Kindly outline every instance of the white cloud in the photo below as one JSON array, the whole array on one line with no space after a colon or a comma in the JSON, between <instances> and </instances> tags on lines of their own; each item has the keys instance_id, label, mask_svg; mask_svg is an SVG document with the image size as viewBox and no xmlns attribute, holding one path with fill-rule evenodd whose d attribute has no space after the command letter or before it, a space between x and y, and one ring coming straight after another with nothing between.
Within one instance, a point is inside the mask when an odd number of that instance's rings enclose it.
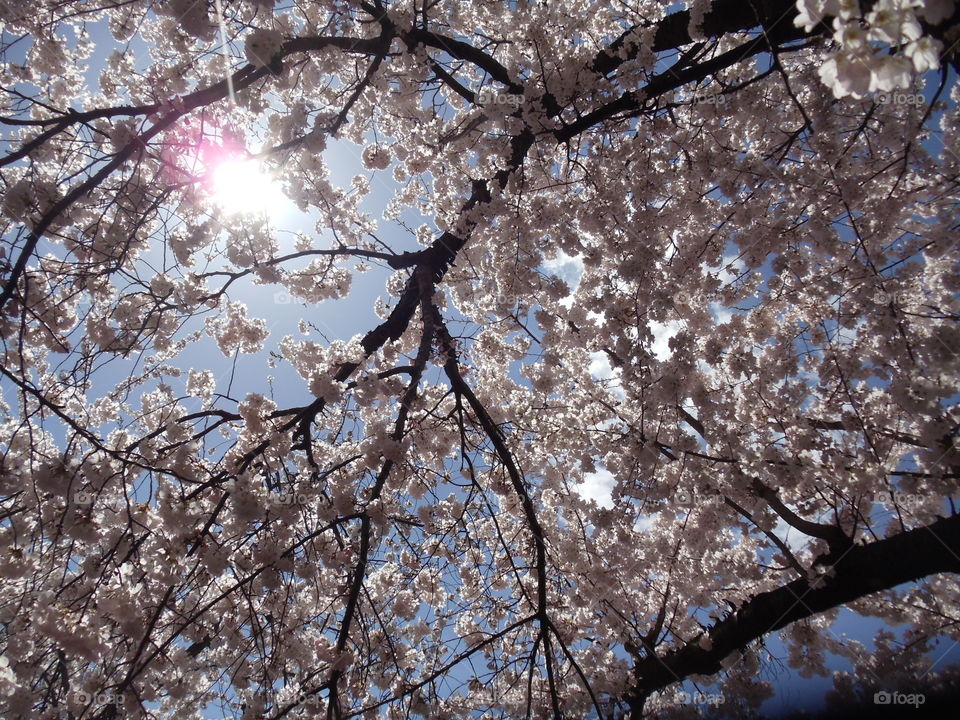
<instances>
[{"instance_id":1,"label":"white cloud","mask_svg":"<svg viewBox=\"0 0 960 720\"><path fill-rule=\"evenodd\" d=\"M746 264L733 252L722 257L720 266L707 269L718 273L718 277L725 285L733 283L746 271Z\"/></svg>"},{"instance_id":2,"label":"white cloud","mask_svg":"<svg viewBox=\"0 0 960 720\"><path fill-rule=\"evenodd\" d=\"M582 256L570 256L561 250L556 257L545 260L542 264L543 270L548 273L557 276L569 285L572 292L576 290L582 276L584 268Z\"/></svg>"},{"instance_id":3,"label":"white cloud","mask_svg":"<svg viewBox=\"0 0 960 720\"><path fill-rule=\"evenodd\" d=\"M568 284L571 290L570 294L561 300L560 304L568 308L572 307L574 300L574 295L582 277L584 269L582 255L570 256L561 250L556 256L543 261L541 268L545 273L556 276Z\"/></svg>"},{"instance_id":4,"label":"white cloud","mask_svg":"<svg viewBox=\"0 0 960 720\"><path fill-rule=\"evenodd\" d=\"M711 302L709 306L712 317L717 324L724 324L730 321L733 315L731 310L719 302Z\"/></svg>"},{"instance_id":5,"label":"white cloud","mask_svg":"<svg viewBox=\"0 0 960 720\"><path fill-rule=\"evenodd\" d=\"M656 321L650 321L649 325L650 329L654 336L654 342L652 346L652 352L659 360L663 361L669 359L673 353L669 346L669 340L680 331L681 327L680 321L669 321L665 323L661 323Z\"/></svg>"},{"instance_id":6,"label":"white cloud","mask_svg":"<svg viewBox=\"0 0 960 720\"><path fill-rule=\"evenodd\" d=\"M614 377L614 370L610 364L606 353L598 351L589 353L590 360L589 371L592 377L599 380L605 380Z\"/></svg>"},{"instance_id":7,"label":"white cloud","mask_svg":"<svg viewBox=\"0 0 960 720\"><path fill-rule=\"evenodd\" d=\"M613 508L612 490L616 481L611 472L601 465L596 472L585 473L583 482L574 486L575 491L585 499L593 500L603 508Z\"/></svg>"},{"instance_id":8,"label":"white cloud","mask_svg":"<svg viewBox=\"0 0 960 720\"><path fill-rule=\"evenodd\" d=\"M640 514L637 518L636 522L634 523L633 530L637 532L644 532L652 528L656 520L655 516Z\"/></svg>"},{"instance_id":9,"label":"white cloud","mask_svg":"<svg viewBox=\"0 0 960 720\"><path fill-rule=\"evenodd\" d=\"M592 377L597 380L605 383L606 387L612 391L616 396L622 399L625 395L621 379L622 371L618 368L613 368L610 363L607 353L597 351L589 353L590 360L589 371Z\"/></svg>"}]
</instances>

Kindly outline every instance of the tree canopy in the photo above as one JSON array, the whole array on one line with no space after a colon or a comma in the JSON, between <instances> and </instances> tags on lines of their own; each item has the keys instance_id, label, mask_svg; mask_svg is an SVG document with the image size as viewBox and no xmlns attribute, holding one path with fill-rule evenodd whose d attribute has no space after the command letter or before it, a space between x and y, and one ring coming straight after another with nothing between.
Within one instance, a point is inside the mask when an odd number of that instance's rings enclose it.
<instances>
[{"instance_id":1,"label":"tree canopy","mask_svg":"<svg viewBox=\"0 0 960 720\"><path fill-rule=\"evenodd\" d=\"M832 701L872 703L874 692L910 693L950 681L950 668L928 668L936 641L960 641L960 517L956 514L960 380L960 122L957 77L960 13L950 0L630 0L623 2L504 0L44 0L2 3L0 336L0 714L7 718L531 718L750 717L770 695L768 640L778 636L799 675L829 674L828 657L843 657L852 670L835 672ZM830 630L841 609L882 621L870 647ZM353 148L359 173L344 181L335 158ZM296 206L295 226L270 219L274 202ZM352 331L332 338L322 324L336 314ZM257 379L233 380L239 362L259 368ZM704 703L683 694L691 681L708 690ZM383 294L355 291L365 273ZM285 200L269 199L268 174Z\"/></svg>"}]
</instances>

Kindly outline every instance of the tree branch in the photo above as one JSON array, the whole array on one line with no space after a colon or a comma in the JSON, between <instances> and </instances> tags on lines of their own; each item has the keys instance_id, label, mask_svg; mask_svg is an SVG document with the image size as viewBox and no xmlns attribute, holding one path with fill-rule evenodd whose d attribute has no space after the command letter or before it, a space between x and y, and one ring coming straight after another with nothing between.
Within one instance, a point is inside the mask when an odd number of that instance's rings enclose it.
<instances>
[{"instance_id":1,"label":"tree branch","mask_svg":"<svg viewBox=\"0 0 960 720\"><path fill-rule=\"evenodd\" d=\"M717 673L721 670L723 661L755 640L797 621L879 592L941 572L960 573L960 515L955 515L924 526L864 545L852 546L830 565L827 573L813 581L801 578L752 598L735 613L714 625L708 632L710 650L695 642L662 655L647 657L636 663L634 668L635 684L630 699L635 718L649 695L692 675Z\"/></svg>"}]
</instances>

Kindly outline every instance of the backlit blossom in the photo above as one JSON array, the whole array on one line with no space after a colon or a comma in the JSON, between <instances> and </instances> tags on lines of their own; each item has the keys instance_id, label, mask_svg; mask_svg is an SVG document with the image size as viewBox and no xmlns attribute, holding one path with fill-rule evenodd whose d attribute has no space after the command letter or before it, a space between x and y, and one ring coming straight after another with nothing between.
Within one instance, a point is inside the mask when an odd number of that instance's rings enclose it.
<instances>
[{"instance_id":1,"label":"backlit blossom","mask_svg":"<svg viewBox=\"0 0 960 720\"><path fill-rule=\"evenodd\" d=\"M960 86L938 73L956 37L953 3L912 0L791 0L763 2L315 2L151 0L87 3L0 2L4 41L0 227L0 718L179 718L380 717L481 718L753 717L790 701L773 676L832 678L829 700L861 702L882 693L948 685L957 673L935 657L960 638L960 596L955 583L960 413L960 249L955 208L960 204Z\"/></svg>"}]
</instances>

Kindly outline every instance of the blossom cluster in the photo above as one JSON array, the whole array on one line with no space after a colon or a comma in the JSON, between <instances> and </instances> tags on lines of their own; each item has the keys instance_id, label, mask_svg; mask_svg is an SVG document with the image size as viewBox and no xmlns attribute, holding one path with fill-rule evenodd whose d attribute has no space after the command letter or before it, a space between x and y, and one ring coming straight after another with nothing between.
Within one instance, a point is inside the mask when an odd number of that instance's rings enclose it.
<instances>
[{"instance_id":1,"label":"blossom cluster","mask_svg":"<svg viewBox=\"0 0 960 720\"><path fill-rule=\"evenodd\" d=\"M823 81L839 97L849 96L860 98L877 91L887 92L910 87L916 75L940 68L942 43L923 32L921 21L937 25L953 15L954 3L949 0L878 0L864 15L861 3L844 0L797 0L799 12L795 22L809 32L821 22L830 20L837 49L818 70Z\"/></svg>"}]
</instances>

